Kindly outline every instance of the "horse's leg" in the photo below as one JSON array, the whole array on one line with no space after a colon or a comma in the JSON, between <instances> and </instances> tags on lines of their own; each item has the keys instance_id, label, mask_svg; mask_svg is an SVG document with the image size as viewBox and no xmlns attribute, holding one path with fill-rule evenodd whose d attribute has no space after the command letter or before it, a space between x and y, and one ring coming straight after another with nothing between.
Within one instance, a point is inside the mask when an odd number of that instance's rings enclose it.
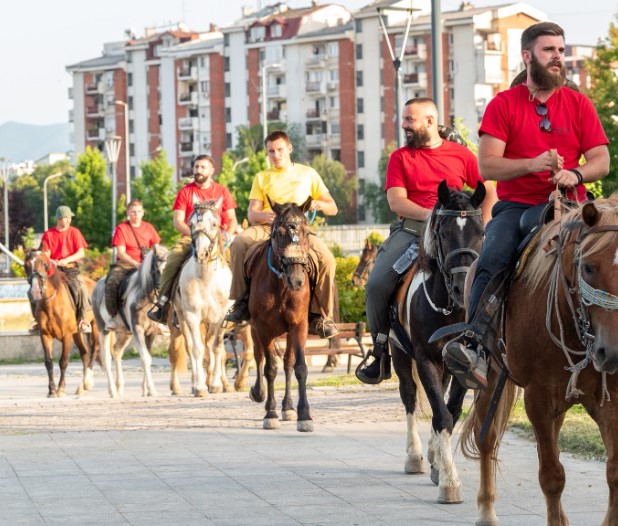
<instances>
[{"instance_id":1,"label":"horse's leg","mask_svg":"<svg viewBox=\"0 0 618 526\"><path fill-rule=\"evenodd\" d=\"M150 354L148 346L146 342L146 337L143 326L139 324L135 324L134 329L134 339L137 344L137 346L143 370L142 396L157 396L158 394L154 382L151 369L152 365L152 357Z\"/></svg>"},{"instance_id":2,"label":"horse's leg","mask_svg":"<svg viewBox=\"0 0 618 526\"><path fill-rule=\"evenodd\" d=\"M53 339L50 335L41 333L40 337L43 348L45 365L48 375L48 398L57 397L57 390L54 378L53 347Z\"/></svg>"},{"instance_id":3,"label":"horse's leg","mask_svg":"<svg viewBox=\"0 0 618 526\"><path fill-rule=\"evenodd\" d=\"M569 522L561 503L561 498L565 485L565 473L563 465L559 460L560 452L558 442L559 432L565 417L565 412L559 411L547 404L551 401L551 394L544 389L536 389L528 387L524 392L524 401L527 415L533 427L537 441L537 453L539 461L539 469L538 476L540 485L545 497L547 512L547 526L568 526Z\"/></svg>"},{"instance_id":4,"label":"horse's leg","mask_svg":"<svg viewBox=\"0 0 618 526\"><path fill-rule=\"evenodd\" d=\"M282 402L282 421L291 421L296 419L296 413L295 411L291 393L292 381L292 375L294 367L295 356L287 347L283 359L283 365L285 376L285 393ZM288 341L287 346L291 345Z\"/></svg>"},{"instance_id":5,"label":"horse's leg","mask_svg":"<svg viewBox=\"0 0 618 526\"><path fill-rule=\"evenodd\" d=\"M417 474L424 473L424 462L422 452L422 446L417 426L417 421L415 416L416 402L416 385L412 376L412 360L408 355L397 347L393 346L392 351L393 366L399 380L399 393L406 412L407 433L406 442L406 458L404 466L405 473L412 474Z\"/></svg>"},{"instance_id":6,"label":"horse's leg","mask_svg":"<svg viewBox=\"0 0 618 526\"><path fill-rule=\"evenodd\" d=\"M263 420L263 429L278 429L280 425L276 407L274 384L277 373L277 365L275 355L274 340L272 340L266 345L264 374L267 384L267 395L265 404L266 414Z\"/></svg>"},{"instance_id":7,"label":"horse's leg","mask_svg":"<svg viewBox=\"0 0 618 526\"><path fill-rule=\"evenodd\" d=\"M304 350L307 336L307 331L306 326L295 326L288 333L288 337L293 345L295 357L294 371L298 384L298 396L299 394L297 409L297 430L301 432L311 432L315 429L310 414L310 408L306 392L306 385L308 374L308 368L306 363Z\"/></svg>"},{"instance_id":8,"label":"horse's leg","mask_svg":"<svg viewBox=\"0 0 618 526\"><path fill-rule=\"evenodd\" d=\"M116 373L116 386L119 396L124 396L125 381L123 368L122 365L122 360L125 349L132 340L132 335L128 333L119 333L121 334L116 334L113 349L113 357Z\"/></svg>"},{"instance_id":9,"label":"horse's leg","mask_svg":"<svg viewBox=\"0 0 618 526\"><path fill-rule=\"evenodd\" d=\"M225 367L222 368L222 360L225 365L225 350L223 344L223 332L218 326L218 324L209 324L210 326L207 331L213 333L208 342L208 347L210 356L209 375L211 379L209 387L209 393L219 393L223 391L224 382L222 380L222 373L224 375Z\"/></svg>"},{"instance_id":10,"label":"horse's leg","mask_svg":"<svg viewBox=\"0 0 618 526\"><path fill-rule=\"evenodd\" d=\"M423 353L419 347L417 351L417 370L426 393L432 410L432 428L436 434L437 447L432 464L432 479L435 483L435 471L438 471L438 501L442 503L458 503L463 501L461 482L453 458L451 440L453 429L453 419L444 401L442 368L426 357L431 352L427 349L423 349Z\"/></svg>"},{"instance_id":11,"label":"horse's leg","mask_svg":"<svg viewBox=\"0 0 618 526\"><path fill-rule=\"evenodd\" d=\"M106 376L108 384L108 392L111 398L118 398L118 392L114 380L111 367L112 357L111 347L115 344L113 333L111 332L102 331L99 334L102 363L102 367Z\"/></svg>"},{"instance_id":12,"label":"horse's leg","mask_svg":"<svg viewBox=\"0 0 618 526\"><path fill-rule=\"evenodd\" d=\"M76 391L76 395L81 395L88 390L86 382L88 375L88 370L90 362L89 357L90 353L89 348L86 342L86 336L81 333L75 333L73 336L73 340L75 344L79 351L82 362L82 370L83 372L82 381L79 385Z\"/></svg>"},{"instance_id":13,"label":"horse's leg","mask_svg":"<svg viewBox=\"0 0 618 526\"><path fill-rule=\"evenodd\" d=\"M249 394L250 399L255 402L260 403L265 400L265 396L263 378L264 373L265 351L256 329L252 328L251 333L254 344L256 367L256 378L254 386L250 389Z\"/></svg>"},{"instance_id":14,"label":"horse's leg","mask_svg":"<svg viewBox=\"0 0 618 526\"><path fill-rule=\"evenodd\" d=\"M184 312L182 316L184 319L179 320L181 325L182 331L188 350L191 365L192 387L192 394L196 397L204 397L207 393L205 373L203 365L204 353L204 343L203 345L200 326L201 320L194 314Z\"/></svg>"},{"instance_id":15,"label":"horse's leg","mask_svg":"<svg viewBox=\"0 0 618 526\"><path fill-rule=\"evenodd\" d=\"M178 373L186 371L186 364L187 356L184 338L177 328L172 327L170 331L170 339L168 349L168 357L171 366L170 385L171 395L178 395L182 394L182 391L178 377Z\"/></svg>"},{"instance_id":16,"label":"horse's leg","mask_svg":"<svg viewBox=\"0 0 618 526\"><path fill-rule=\"evenodd\" d=\"M73 339L71 333L64 333L61 341L62 347L61 354L59 362L60 370L60 376L58 384L57 392L57 396L61 397L65 395L66 383L66 370L68 366L70 354L71 344Z\"/></svg>"},{"instance_id":17,"label":"horse's leg","mask_svg":"<svg viewBox=\"0 0 618 526\"><path fill-rule=\"evenodd\" d=\"M243 343L243 358L241 368L235 380L234 385L237 392L244 388L250 367L255 365L253 340L251 334L250 326L247 323L240 331L240 338Z\"/></svg>"},{"instance_id":18,"label":"horse's leg","mask_svg":"<svg viewBox=\"0 0 618 526\"><path fill-rule=\"evenodd\" d=\"M232 392L233 390L229 382L227 375L227 352L225 347L225 343L224 336L225 333L223 329L219 329L220 335L220 367L221 373L220 377L224 392Z\"/></svg>"},{"instance_id":19,"label":"horse's leg","mask_svg":"<svg viewBox=\"0 0 618 526\"><path fill-rule=\"evenodd\" d=\"M97 334L91 333L88 337L89 349L88 362L85 373L83 383L83 388L86 390L90 390L95 386L94 373L94 365L98 360L100 364L100 340L98 330ZM96 325L92 325L94 329Z\"/></svg>"}]
</instances>

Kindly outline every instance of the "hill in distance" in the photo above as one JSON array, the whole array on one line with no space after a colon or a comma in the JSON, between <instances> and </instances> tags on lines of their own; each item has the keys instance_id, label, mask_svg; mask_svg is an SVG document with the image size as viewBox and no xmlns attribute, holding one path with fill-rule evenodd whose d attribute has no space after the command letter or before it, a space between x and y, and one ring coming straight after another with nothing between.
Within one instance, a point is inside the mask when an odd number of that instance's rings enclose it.
<instances>
[{"instance_id":1,"label":"hill in distance","mask_svg":"<svg viewBox=\"0 0 618 526\"><path fill-rule=\"evenodd\" d=\"M44 125L33 125L9 121L0 125L0 156L5 158L12 163L17 163L29 160L35 161L50 153L68 152L71 148L71 144L69 140L69 123L63 123Z\"/></svg>"}]
</instances>

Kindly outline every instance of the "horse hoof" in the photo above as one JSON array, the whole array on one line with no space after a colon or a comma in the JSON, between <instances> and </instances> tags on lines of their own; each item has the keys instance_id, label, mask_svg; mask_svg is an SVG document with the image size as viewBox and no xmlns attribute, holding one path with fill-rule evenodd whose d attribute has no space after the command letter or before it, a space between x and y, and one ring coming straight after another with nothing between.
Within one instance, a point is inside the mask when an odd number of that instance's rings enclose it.
<instances>
[{"instance_id":1,"label":"horse hoof","mask_svg":"<svg viewBox=\"0 0 618 526\"><path fill-rule=\"evenodd\" d=\"M313 420L305 420L303 421L298 421L297 424L297 431L302 432L313 432L314 430Z\"/></svg>"},{"instance_id":2,"label":"horse hoof","mask_svg":"<svg viewBox=\"0 0 618 526\"><path fill-rule=\"evenodd\" d=\"M259 403L263 402L265 398L262 394L258 393L256 394L255 390L252 387L249 392L249 396L251 400L257 403Z\"/></svg>"},{"instance_id":3,"label":"horse hoof","mask_svg":"<svg viewBox=\"0 0 618 526\"><path fill-rule=\"evenodd\" d=\"M442 487L439 490L438 502L444 504L456 504L464 502L463 495L460 483L459 485Z\"/></svg>"},{"instance_id":4,"label":"horse hoof","mask_svg":"<svg viewBox=\"0 0 618 526\"><path fill-rule=\"evenodd\" d=\"M210 386L208 390L209 393L214 394L222 393L223 391L223 387L221 386L213 387L215 386Z\"/></svg>"},{"instance_id":5,"label":"horse hoof","mask_svg":"<svg viewBox=\"0 0 618 526\"><path fill-rule=\"evenodd\" d=\"M180 389L172 389L171 392L171 396L178 396L183 394L183 391Z\"/></svg>"},{"instance_id":6,"label":"horse hoof","mask_svg":"<svg viewBox=\"0 0 618 526\"><path fill-rule=\"evenodd\" d=\"M324 373L330 373L334 372L334 367L331 365L325 365L322 370L321 372Z\"/></svg>"},{"instance_id":7,"label":"horse hoof","mask_svg":"<svg viewBox=\"0 0 618 526\"><path fill-rule=\"evenodd\" d=\"M285 421L295 421L296 419L296 412L292 409L288 409L290 410L283 410L282 413L282 420Z\"/></svg>"},{"instance_id":8,"label":"horse hoof","mask_svg":"<svg viewBox=\"0 0 618 526\"><path fill-rule=\"evenodd\" d=\"M475 526L499 526L499 522L498 518L497 518L494 513L494 517L489 519L481 518L480 518L475 522Z\"/></svg>"},{"instance_id":9,"label":"horse hoof","mask_svg":"<svg viewBox=\"0 0 618 526\"><path fill-rule=\"evenodd\" d=\"M425 473L424 462L423 457L414 459L408 458L405 463L404 470L405 474L421 474Z\"/></svg>"},{"instance_id":10,"label":"horse hoof","mask_svg":"<svg viewBox=\"0 0 618 526\"><path fill-rule=\"evenodd\" d=\"M263 421L263 429L270 430L280 429L280 423L278 419L279 418L264 418Z\"/></svg>"},{"instance_id":11,"label":"horse hoof","mask_svg":"<svg viewBox=\"0 0 618 526\"><path fill-rule=\"evenodd\" d=\"M77 389L75 394L78 396L79 396L83 395L85 391L86 391L84 387L80 384Z\"/></svg>"},{"instance_id":12,"label":"horse hoof","mask_svg":"<svg viewBox=\"0 0 618 526\"><path fill-rule=\"evenodd\" d=\"M234 383L234 388L236 392L241 391L244 389L245 385L245 383L243 379L242 381L236 380Z\"/></svg>"},{"instance_id":13,"label":"horse hoof","mask_svg":"<svg viewBox=\"0 0 618 526\"><path fill-rule=\"evenodd\" d=\"M194 391L194 395L195 397L199 397L201 398L206 397L207 393L207 390L205 389L198 389Z\"/></svg>"},{"instance_id":14,"label":"horse hoof","mask_svg":"<svg viewBox=\"0 0 618 526\"><path fill-rule=\"evenodd\" d=\"M48 393L47 398L56 398L57 396L58 395L54 392L50 392L52 393Z\"/></svg>"},{"instance_id":15,"label":"horse hoof","mask_svg":"<svg viewBox=\"0 0 618 526\"><path fill-rule=\"evenodd\" d=\"M440 484L439 483L439 470L435 468L433 464L432 463L430 470L430 478L432 482L436 485Z\"/></svg>"}]
</instances>

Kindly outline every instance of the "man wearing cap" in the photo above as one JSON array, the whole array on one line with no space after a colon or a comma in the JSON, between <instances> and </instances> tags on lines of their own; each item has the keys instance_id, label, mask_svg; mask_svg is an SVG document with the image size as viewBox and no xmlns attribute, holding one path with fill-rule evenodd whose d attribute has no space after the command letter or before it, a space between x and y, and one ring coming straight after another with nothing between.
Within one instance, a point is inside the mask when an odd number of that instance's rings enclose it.
<instances>
[{"instance_id":1,"label":"man wearing cap","mask_svg":"<svg viewBox=\"0 0 618 526\"><path fill-rule=\"evenodd\" d=\"M44 232L40 249L51 259L52 265L51 273L56 269L65 273L68 278L68 285L76 302L77 319L79 332L88 333L92 331L90 323L86 320L87 312L87 290L78 270L78 263L85 255L84 249L88 246L81 232L76 227L70 226L74 215L69 206L59 206L55 212L56 226L51 228Z\"/></svg>"}]
</instances>

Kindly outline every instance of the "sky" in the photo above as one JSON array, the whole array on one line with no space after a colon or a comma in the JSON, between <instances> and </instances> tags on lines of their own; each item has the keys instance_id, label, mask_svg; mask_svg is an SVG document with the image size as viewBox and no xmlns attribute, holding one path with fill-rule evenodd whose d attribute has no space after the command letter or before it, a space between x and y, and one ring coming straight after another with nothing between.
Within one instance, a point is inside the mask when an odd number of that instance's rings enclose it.
<instances>
[{"instance_id":1,"label":"sky","mask_svg":"<svg viewBox=\"0 0 618 526\"><path fill-rule=\"evenodd\" d=\"M144 28L183 21L191 30L206 31L210 24L225 26L240 18L242 5L253 7L274 3L274 0L108 0L100 3L85 2L81 0L22 0L18 2L2 2L0 10L0 125L8 121L41 125L67 122L70 105L68 90L72 78L66 71L66 66L101 55L103 43L122 40L126 29L133 29L139 37L143 34ZM594 0L589 3L573 0L528 0L526 3L546 13L550 19L560 24L565 30L567 43L595 45L599 38L607 37L610 22L615 22L618 11L618 0ZM322 0L321 3L339 3L352 11L369 4L370 0ZM441 0L442 11L455 10L460 6L461 0ZM507 3L509 0L470 0L477 7ZM287 0L289 7L303 7L310 4L310 0Z\"/></svg>"}]
</instances>

